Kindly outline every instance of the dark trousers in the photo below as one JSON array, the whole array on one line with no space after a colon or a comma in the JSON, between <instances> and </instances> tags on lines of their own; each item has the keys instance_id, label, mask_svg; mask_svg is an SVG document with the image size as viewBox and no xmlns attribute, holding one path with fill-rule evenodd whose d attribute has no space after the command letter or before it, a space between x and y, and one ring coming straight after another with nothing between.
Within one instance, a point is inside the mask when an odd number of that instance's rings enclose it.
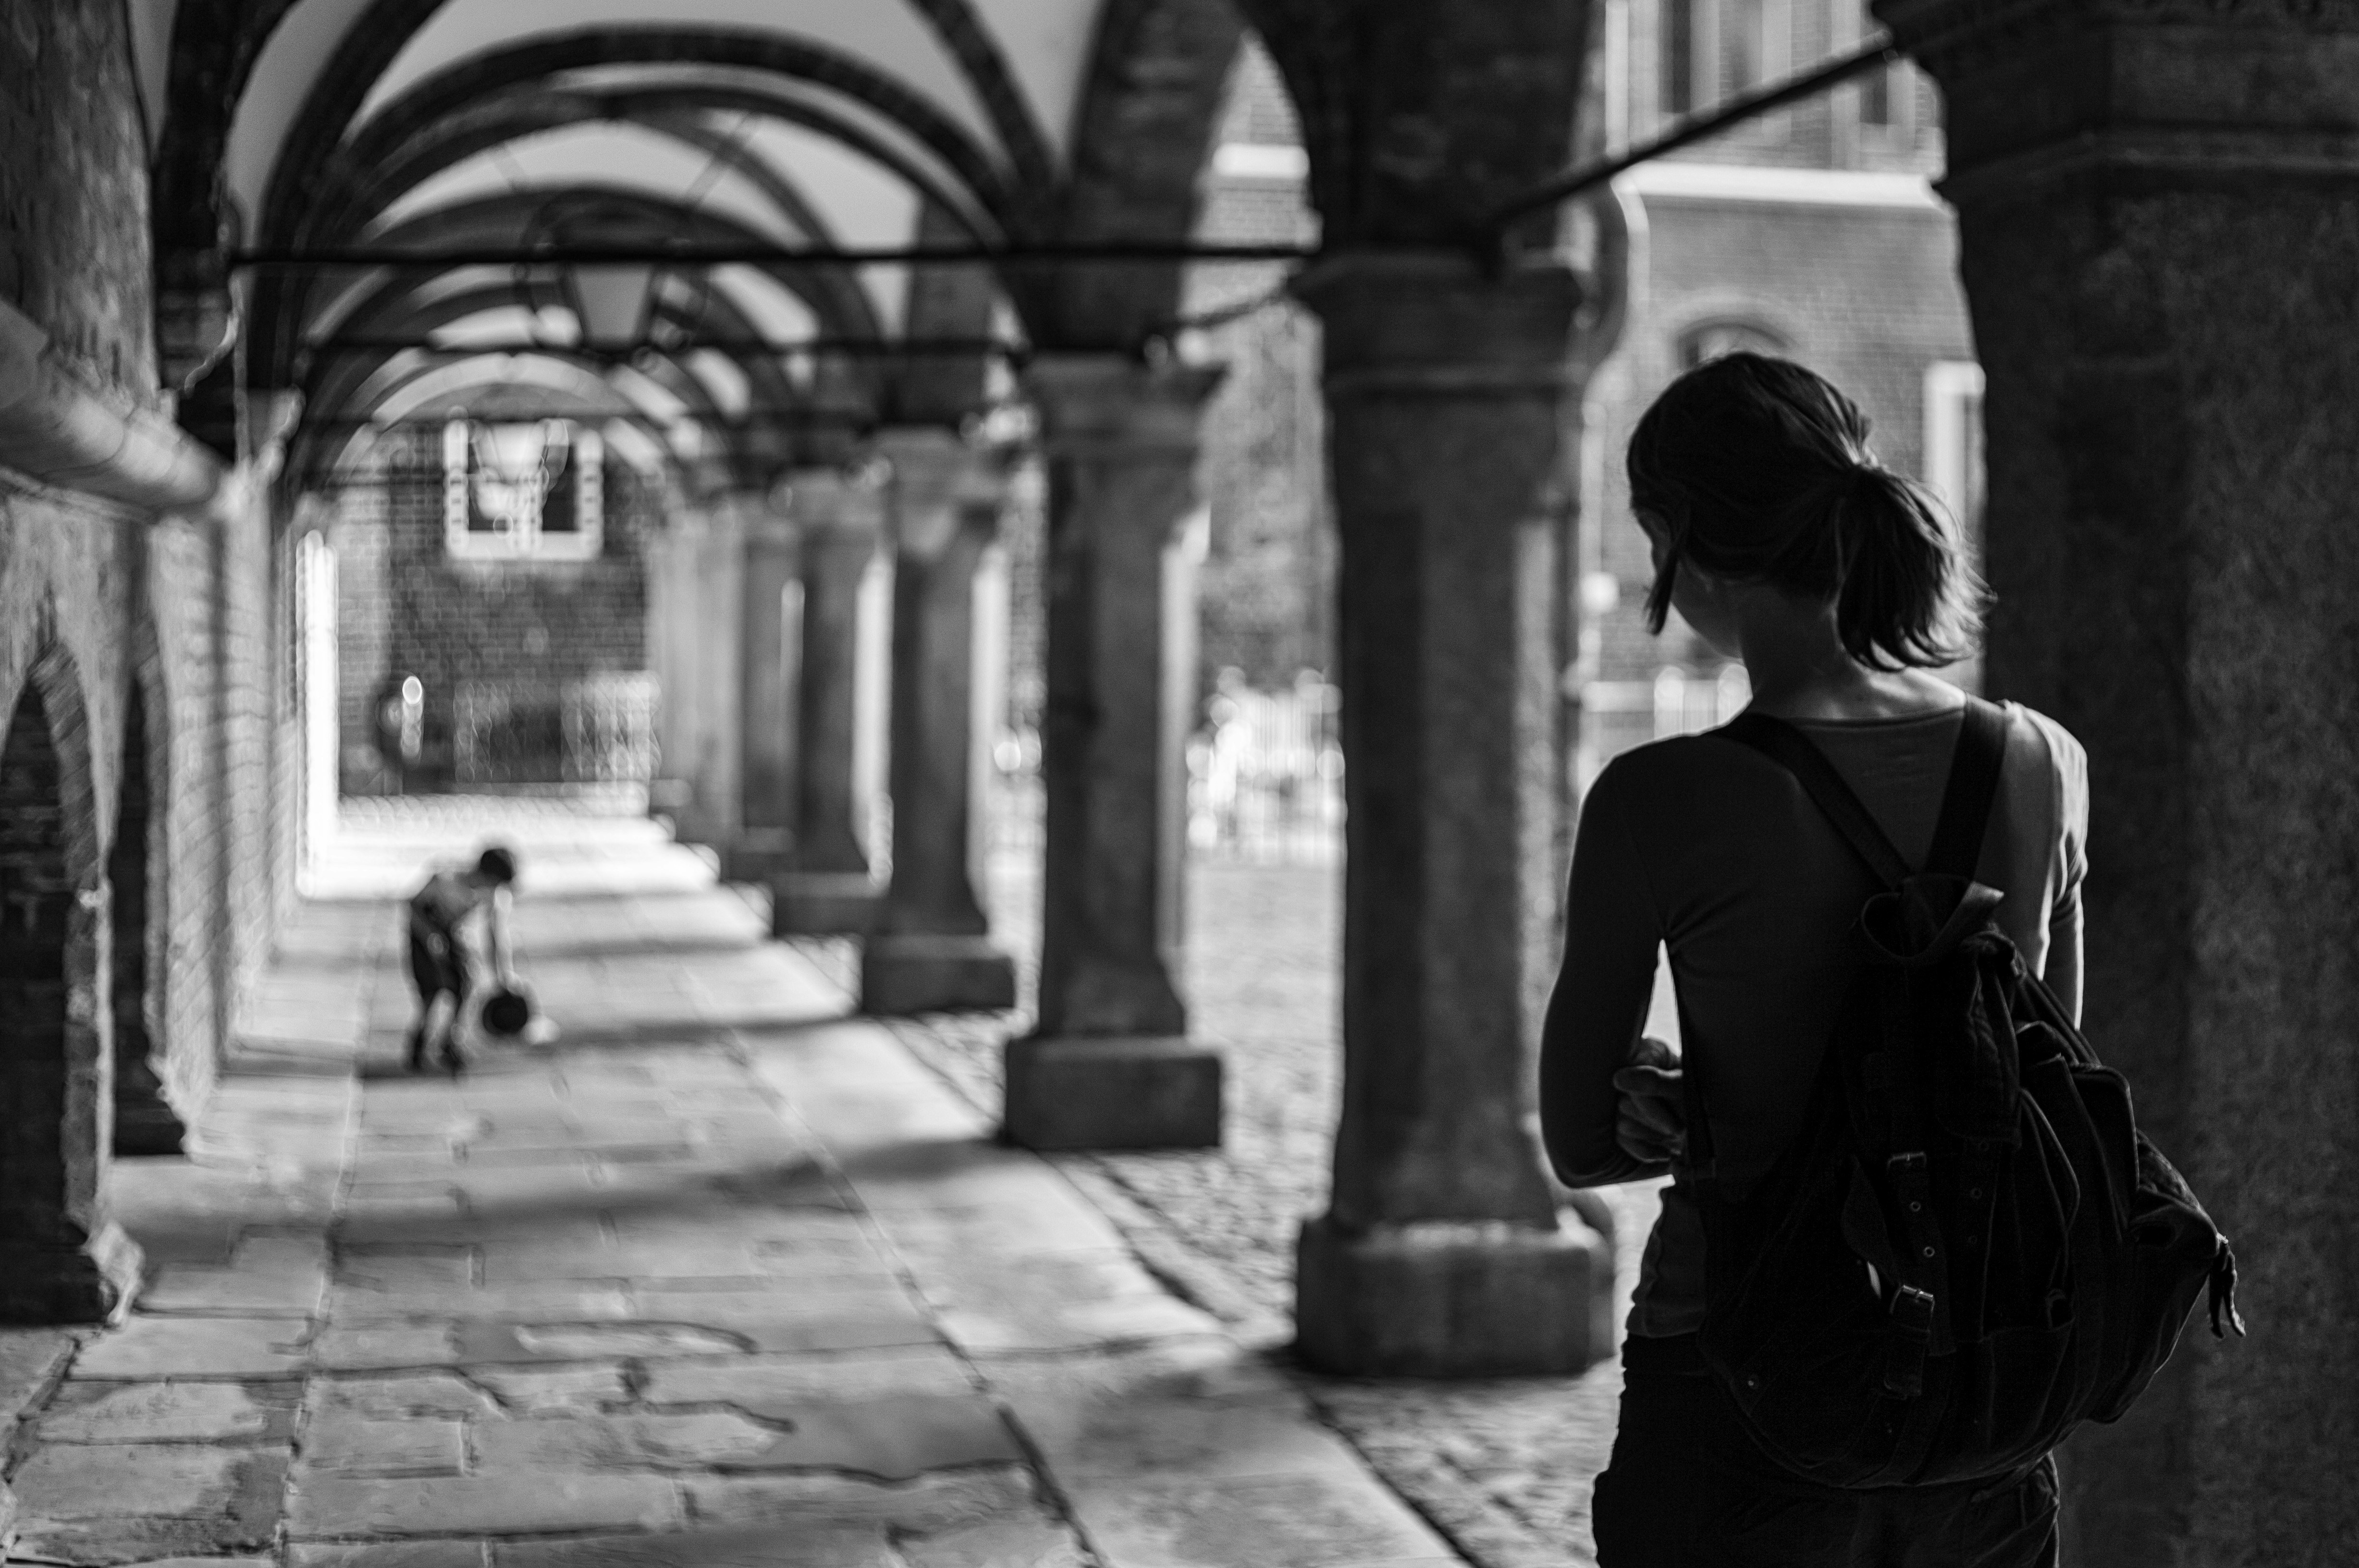
<instances>
[{"instance_id":1,"label":"dark trousers","mask_svg":"<svg viewBox=\"0 0 2359 1568\"><path fill-rule=\"evenodd\" d=\"M2057 1485L2052 1458L2017 1478L1948 1486L1853 1490L1821 1486L1792 1475L1754 1446L1691 1334L1665 1339L1628 1338L1624 1349L1625 1386L1612 1461L1596 1484L1593 1510L1600 1568L2054 1568L2058 1562Z\"/></svg>"}]
</instances>

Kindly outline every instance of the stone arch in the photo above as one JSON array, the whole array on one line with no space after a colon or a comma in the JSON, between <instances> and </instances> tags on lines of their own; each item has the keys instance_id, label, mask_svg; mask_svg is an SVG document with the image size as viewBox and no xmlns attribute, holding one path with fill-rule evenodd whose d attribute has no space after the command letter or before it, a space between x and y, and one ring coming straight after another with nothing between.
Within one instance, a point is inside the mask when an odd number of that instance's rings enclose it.
<instances>
[{"instance_id":1,"label":"stone arch","mask_svg":"<svg viewBox=\"0 0 2359 1568\"><path fill-rule=\"evenodd\" d=\"M180 1154L188 1127L168 1094L164 1074L169 1051L164 1001L169 940L170 800L169 709L154 624L142 604L136 626L130 677L125 683L114 826L106 860L111 914L109 985L114 1046L114 1152L121 1157Z\"/></svg>"},{"instance_id":2,"label":"stone arch","mask_svg":"<svg viewBox=\"0 0 2359 1568\"><path fill-rule=\"evenodd\" d=\"M1229 0L1108 0L1099 16L1084 90L1076 106L1071 168L1060 191L1055 219L1057 237L1073 242L1183 240L1194 232L1201 180L1233 65L1244 40L1244 25ZM1007 281L1037 343L1058 348L1126 349L1167 328L1179 310L1185 267L1176 261L1013 274Z\"/></svg>"},{"instance_id":3,"label":"stone arch","mask_svg":"<svg viewBox=\"0 0 2359 1568\"><path fill-rule=\"evenodd\" d=\"M74 661L55 641L46 641L16 692L0 749L0 1322L104 1322L125 1305L138 1272L138 1250L106 1214L105 1190L111 1147L107 915L87 710Z\"/></svg>"},{"instance_id":4,"label":"stone arch","mask_svg":"<svg viewBox=\"0 0 2359 1568\"><path fill-rule=\"evenodd\" d=\"M811 40L703 28L612 27L516 46L454 64L415 86L378 114L345 146L336 139L290 138L288 155L274 171L259 229L264 245L321 243L321 216L333 212L349 224L345 210L366 196L370 169L482 97L554 73L600 66L690 63L738 69L813 82L855 101L898 125L966 183L986 209L1010 212L1008 227L1016 232L1027 192L1006 193L988 153L929 100L854 59ZM270 375L283 375L295 323L308 313L312 284L266 273L256 281L251 357ZM322 114L349 116L350 103L321 109ZM323 76L313 102L329 83Z\"/></svg>"}]
</instances>

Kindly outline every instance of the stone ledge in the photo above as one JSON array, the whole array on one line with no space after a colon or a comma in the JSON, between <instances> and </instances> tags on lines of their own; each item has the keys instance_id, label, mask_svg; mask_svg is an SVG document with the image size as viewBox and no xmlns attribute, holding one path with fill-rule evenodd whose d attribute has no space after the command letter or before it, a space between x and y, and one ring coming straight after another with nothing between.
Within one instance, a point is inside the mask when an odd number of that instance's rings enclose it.
<instances>
[{"instance_id":1,"label":"stone ledge","mask_svg":"<svg viewBox=\"0 0 2359 1568\"><path fill-rule=\"evenodd\" d=\"M1013 1007L1017 1000L1014 960L984 936L887 934L870 937L862 956L860 1011L872 1015L894 1016L941 1011L997 1011Z\"/></svg>"},{"instance_id":2,"label":"stone ledge","mask_svg":"<svg viewBox=\"0 0 2359 1568\"><path fill-rule=\"evenodd\" d=\"M1380 1226L1352 1233L1324 1215L1303 1225L1298 1247L1298 1352L1315 1369L1346 1375L1453 1377L1561 1375L1580 1372L1612 1351L1614 1267L1611 1244L1575 1218L1553 1232L1499 1223L1440 1223Z\"/></svg>"},{"instance_id":3,"label":"stone ledge","mask_svg":"<svg viewBox=\"0 0 2359 1568\"><path fill-rule=\"evenodd\" d=\"M1223 1064L1219 1051L1180 1037L1034 1037L1010 1040L1004 1048L1005 1090L1004 1131L1009 1141L1035 1150L1125 1149L1218 1147L1222 1138Z\"/></svg>"},{"instance_id":4,"label":"stone ledge","mask_svg":"<svg viewBox=\"0 0 2359 1568\"><path fill-rule=\"evenodd\" d=\"M864 935L875 923L880 889L867 874L786 871L772 877L772 935Z\"/></svg>"}]
</instances>

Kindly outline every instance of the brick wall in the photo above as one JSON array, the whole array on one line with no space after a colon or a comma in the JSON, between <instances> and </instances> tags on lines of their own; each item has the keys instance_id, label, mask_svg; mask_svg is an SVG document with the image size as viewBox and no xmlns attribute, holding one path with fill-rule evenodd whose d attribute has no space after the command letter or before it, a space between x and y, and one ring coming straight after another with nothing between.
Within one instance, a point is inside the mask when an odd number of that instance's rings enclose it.
<instances>
[{"instance_id":1,"label":"brick wall","mask_svg":"<svg viewBox=\"0 0 2359 1568\"><path fill-rule=\"evenodd\" d=\"M103 383L152 400L155 382L146 144L124 5L57 0L21 0L0 7L0 295L46 330L59 351Z\"/></svg>"},{"instance_id":2,"label":"brick wall","mask_svg":"<svg viewBox=\"0 0 2359 1568\"><path fill-rule=\"evenodd\" d=\"M168 1046L167 1087L191 1103L208 1087L220 1050L234 1029L245 994L267 960L294 867L287 853L284 821L292 804L274 785L277 715L284 702L269 655L275 604L270 520L258 509L223 524L165 521L148 534L151 563L145 604L136 609L151 616L158 665L148 676L149 720L169 715L165 737L167 887L161 909L168 928L162 1009Z\"/></svg>"},{"instance_id":3,"label":"brick wall","mask_svg":"<svg viewBox=\"0 0 2359 1568\"><path fill-rule=\"evenodd\" d=\"M237 996L270 953L276 901L289 878L272 782L272 717L281 702L266 655L273 609L268 517L258 508L224 526L126 517L120 508L23 484L0 461L0 715L14 711L34 660L50 648L68 659L85 727L67 744L86 750L90 797L71 831L95 836L100 866L112 847L125 768L125 715L131 681L143 682L150 745L160 766L158 831L147 893L154 932L150 1009L163 1037L166 1091L186 1111L207 1094L237 1011ZM122 6L100 3L0 6L0 298L37 322L74 371L121 402L164 407L155 378L146 136Z\"/></svg>"},{"instance_id":4,"label":"brick wall","mask_svg":"<svg viewBox=\"0 0 2359 1568\"><path fill-rule=\"evenodd\" d=\"M453 560L444 545L440 430L419 429L387 443L367 470L348 476L329 536L337 554L340 652L340 706L346 793L381 793L396 782L378 763L373 737L373 704L381 687L396 673L417 675L426 689L428 746L439 768L447 768L456 693L462 680L556 688L586 676L647 668L647 539L661 524L660 492L628 466L609 457L604 469L604 527L602 554L592 561L495 562Z\"/></svg>"}]
</instances>

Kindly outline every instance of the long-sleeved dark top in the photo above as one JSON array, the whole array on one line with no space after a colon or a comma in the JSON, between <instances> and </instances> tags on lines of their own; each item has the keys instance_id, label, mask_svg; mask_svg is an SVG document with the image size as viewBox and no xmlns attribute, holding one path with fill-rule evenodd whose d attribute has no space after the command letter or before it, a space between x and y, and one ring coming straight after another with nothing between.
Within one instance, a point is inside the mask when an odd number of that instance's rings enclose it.
<instances>
[{"instance_id":1,"label":"long-sleeved dark top","mask_svg":"<svg viewBox=\"0 0 2359 1568\"><path fill-rule=\"evenodd\" d=\"M1700 1074L1722 1177L1740 1186L1763 1175L1799 1130L1828 1035L1856 965L1848 936L1875 882L1787 771L1749 747L1708 733L1640 746L1603 770L1583 804L1571 875L1564 963L1543 1027L1540 1104L1545 1145L1562 1181L1593 1186L1663 1173L1620 1150L1613 1074L1630 1061L1650 999L1658 944L1668 949L1687 1060ZM2006 895L1996 918L2027 962L2077 1017L2080 1003L2081 900L2088 803L2084 752L2054 721L2010 702L2007 752L1976 876ZM1962 720L1958 710L1893 720L1801 724L1913 865L1927 855ZM1648 1243L1628 1328L1634 1334L1659 1337L1695 1330L1702 1315L1701 1223L1676 1171Z\"/></svg>"}]
</instances>

